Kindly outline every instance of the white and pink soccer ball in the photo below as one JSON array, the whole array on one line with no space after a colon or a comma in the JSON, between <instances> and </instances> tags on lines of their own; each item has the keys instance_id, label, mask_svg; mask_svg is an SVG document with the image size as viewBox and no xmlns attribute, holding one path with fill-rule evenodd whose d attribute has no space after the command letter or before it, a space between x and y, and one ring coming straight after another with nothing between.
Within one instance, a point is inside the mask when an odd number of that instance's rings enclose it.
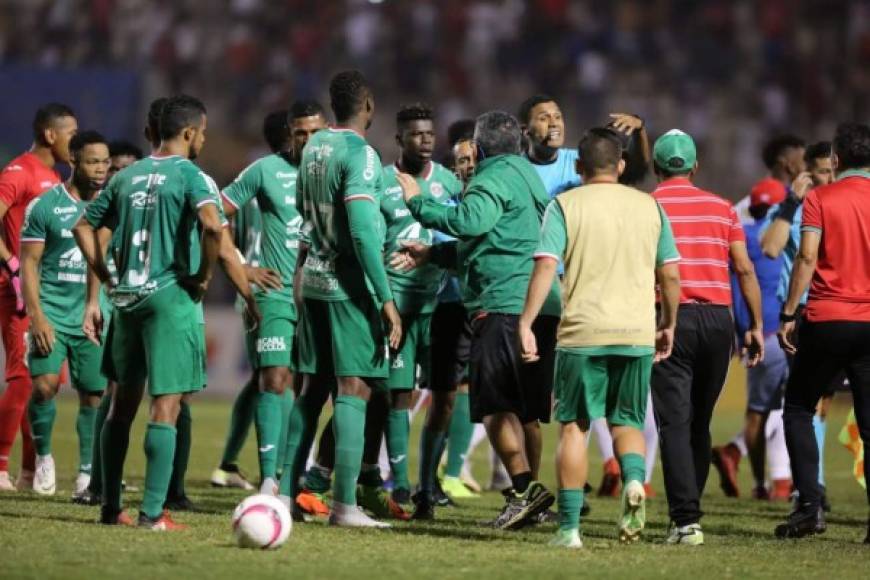
<instances>
[{"instance_id":1,"label":"white and pink soccer ball","mask_svg":"<svg viewBox=\"0 0 870 580\"><path fill-rule=\"evenodd\" d=\"M292 520L288 509L284 503L276 497L270 495L258 494L246 498L237 506L233 514L232 523L233 534L238 545L243 548L266 549L275 549L284 544L288 538L292 528Z\"/></svg>"}]
</instances>

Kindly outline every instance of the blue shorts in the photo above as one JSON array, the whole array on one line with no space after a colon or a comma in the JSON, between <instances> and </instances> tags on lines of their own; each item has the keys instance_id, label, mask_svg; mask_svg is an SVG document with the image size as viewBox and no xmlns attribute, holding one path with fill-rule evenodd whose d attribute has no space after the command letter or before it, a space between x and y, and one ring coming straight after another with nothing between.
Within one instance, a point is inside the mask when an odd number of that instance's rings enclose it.
<instances>
[{"instance_id":1,"label":"blue shorts","mask_svg":"<svg viewBox=\"0 0 870 580\"><path fill-rule=\"evenodd\" d=\"M748 369L747 383L748 387L748 399L747 406L750 411L764 413L781 408L785 384L788 378L789 368L785 353L780 346L776 334L765 337L765 353L764 360L755 367Z\"/></svg>"}]
</instances>

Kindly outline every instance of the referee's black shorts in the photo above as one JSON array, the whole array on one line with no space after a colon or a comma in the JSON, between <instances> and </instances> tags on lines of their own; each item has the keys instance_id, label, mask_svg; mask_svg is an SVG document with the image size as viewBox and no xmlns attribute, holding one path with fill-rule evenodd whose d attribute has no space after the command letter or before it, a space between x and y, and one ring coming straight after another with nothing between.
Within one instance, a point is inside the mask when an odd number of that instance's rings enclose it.
<instances>
[{"instance_id":1,"label":"referee's black shorts","mask_svg":"<svg viewBox=\"0 0 870 580\"><path fill-rule=\"evenodd\" d=\"M438 304L432 316L430 327L430 377L428 388L434 391L454 391L461 384L468 382L468 366L470 354L472 330L465 309L461 302L447 302Z\"/></svg>"},{"instance_id":2,"label":"referee's black shorts","mask_svg":"<svg viewBox=\"0 0 870 580\"><path fill-rule=\"evenodd\" d=\"M519 350L518 335L518 315L489 313L477 318L470 323L473 330L470 359L470 397L472 421L479 422L486 416L498 413L514 413L524 424L536 421L549 422L552 406L552 394L556 337L559 318L552 316L539 316L533 325L540 359L534 363L523 364Z\"/></svg>"}]
</instances>

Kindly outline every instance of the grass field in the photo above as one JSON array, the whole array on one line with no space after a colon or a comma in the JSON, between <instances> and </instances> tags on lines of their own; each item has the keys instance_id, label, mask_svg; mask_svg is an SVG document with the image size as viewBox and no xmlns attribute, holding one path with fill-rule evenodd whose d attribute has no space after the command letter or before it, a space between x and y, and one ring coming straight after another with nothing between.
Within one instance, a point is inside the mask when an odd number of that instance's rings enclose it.
<instances>
[{"instance_id":1,"label":"grass field","mask_svg":"<svg viewBox=\"0 0 870 580\"><path fill-rule=\"evenodd\" d=\"M75 466L74 403L65 397L59 407L54 441L59 473L58 495L48 500L31 494L0 495L0 578L258 578L262 577L311 578L613 578L671 577L676 578L868 578L870 547L862 545L867 515L865 495L849 473L851 458L834 440L848 410L841 404L834 406L829 433L827 459L829 493L834 506L827 535L798 542L773 540L771 531L788 510L787 504L725 499L718 487L718 479L713 472L703 504L708 515L703 521L707 545L701 548L667 547L662 544L667 522L660 472L653 482L660 495L649 502L648 532L640 545L620 546L614 539L617 500L592 498L593 512L583 523L586 550L571 552L546 547L552 528L539 527L514 533L486 530L477 523L494 515L502 500L496 493L438 513L437 523L402 523L387 531L358 531L330 528L319 523L297 525L286 546L272 553L237 549L232 543L229 531L230 514L243 493L209 488L208 479L222 448L229 409L227 401L202 399L194 407L194 446L187 489L202 511L194 514L177 514L177 520L190 524L191 530L170 535L97 526L97 508L77 507L68 502ZM713 427L715 442L730 439L742 423L739 404L722 404ZM133 439L125 478L133 484L142 485L144 461L141 445L145 412L142 408ZM552 454L555 432L551 426L546 433L544 481L553 485ZM254 450L250 439L242 457L249 474L255 472ZM477 452L474 470L482 482L487 478L484 453ZM749 491L748 465L744 462L741 472L742 489ZM126 498L133 514L142 495L129 493ZM600 466L592 460L591 482L599 482ZM416 445L417 419L412 445Z\"/></svg>"}]
</instances>

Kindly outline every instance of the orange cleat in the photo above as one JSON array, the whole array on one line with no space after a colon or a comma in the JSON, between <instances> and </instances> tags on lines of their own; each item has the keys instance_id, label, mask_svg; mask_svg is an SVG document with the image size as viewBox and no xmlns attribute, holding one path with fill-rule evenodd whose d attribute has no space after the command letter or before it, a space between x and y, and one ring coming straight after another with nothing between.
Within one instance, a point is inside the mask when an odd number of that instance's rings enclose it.
<instances>
[{"instance_id":1,"label":"orange cleat","mask_svg":"<svg viewBox=\"0 0 870 580\"><path fill-rule=\"evenodd\" d=\"M775 501L790 501L793 489L793 484L791 479L776 479L772 481L771 489L769 495L769 499Z\"/></svg>"},{"instance_id":2,"label":"orange cleat","mask_svg":"<svg viewBox=\"0 0 870 580\"><path fill-rule=\"evenodd\" d=\"M101 513L100 523L104 525L114 525L130 527L134 527L137 525L130 516L126 512L122 511L116 513L112 513L104 509L103 509Z\"/></svg>"},{"instance_id":3,"label":"orange cleat","mask_svg":"<svg viewBox=\"0 0 870 580\"><path fill-rule=\"evenodd\" d=\"M739 464L741 456L739 449L732 442L724 446L712 448L712 462L719 473L720 477L720 486L727 497L739 497L739 489L737 481L737 476Z\"/></svg>"},{"instance_id":4,"label":"orange cleat","mask_svg":"<svg viewBox=\"0 0 870 580\"><path fill-rule=\"evenodd\" d=\"M325 502L322 494L316 493L306 489L302 489L297 495L295 500L296 504L303 513L316 517L328 517L330 512L329 506Z\"/></svg>"},{"instance_id":5,"label":"orange cleat","mask_svg":"<svg viewBox=\"0 0 870 580\"><path fill-rule=\"evenodd\" d=\"M187 525L181 524L174 521L168 511L164 510L162 514L156 519L149 518L148 516L140 512L138 523L138 527L148 529L154 531L183 531L188 529Z\"/></svg>"},{"instance_id":6,"label":"orange cleat","mask_svg":"<svg viewBox=\"0 0 870 580\"><path fill-rule=\"evenodd\" d=\"M601 484L596 494L600 497L620 497L621 479L621 473L618 461L614 458L609 458L604 465L604 472Z\"/></svg>"}]
</instances>

